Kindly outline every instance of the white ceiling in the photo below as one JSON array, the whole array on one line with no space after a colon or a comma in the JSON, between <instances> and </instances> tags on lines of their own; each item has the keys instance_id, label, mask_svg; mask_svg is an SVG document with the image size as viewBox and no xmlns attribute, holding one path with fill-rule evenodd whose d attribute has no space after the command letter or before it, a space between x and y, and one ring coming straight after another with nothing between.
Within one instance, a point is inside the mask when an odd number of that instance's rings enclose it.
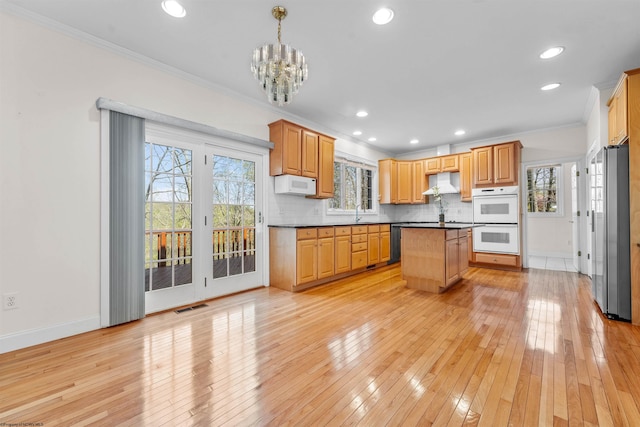
<instances>
[{"instance_id":1,"label":"white ceiling","mask_svg":"<svg viewBox=\"0 0 640 427\"><path fill-rule=\"evenodd\" d=\"M282 109L319 126L327 133L365 142L371 136L378 138L372 145L393 155L445 144L468 142L546 128L576 124L583 121L592 85L612 85L624 70L640 67L640 0L386 0L382 2L367 0L271 0L182 0L188 15L180 20L164 14L158 0L3 0L9 10L25 9L193 75L237 95L268 105L265 97L250 71L251 52L259 44L276 42L277 22L271 15L271 7L283 4L290 14L282 23L282 41L303 51L309 62L309 78L291 104ZM386 26L376 26L370 18L379 5L394 9L396 18ZM565 53L553 60L540 60L538 54L554 44L566 47ZM545 93L538 88L550 82L562 82L561 88ZM354 116L358 109L366 109L370 115L363 119ZM461 138L452 133L461 127L468 132ZM362 137L350 136L355 129L363 130ZM411 138L420 139L420 144L409 145Z\"/></svg>"}]
</instances>

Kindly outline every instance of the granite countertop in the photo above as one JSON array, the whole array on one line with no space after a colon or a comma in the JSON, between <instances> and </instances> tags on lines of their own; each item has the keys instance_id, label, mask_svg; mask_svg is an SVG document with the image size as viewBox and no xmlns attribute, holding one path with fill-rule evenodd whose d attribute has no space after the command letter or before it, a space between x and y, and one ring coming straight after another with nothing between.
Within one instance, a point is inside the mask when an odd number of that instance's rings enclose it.
<instances>
[{"instance_id":1,"label":"granite countertop","mask_svg":"<svg viewBox=\"0 0 640 427\"><path fill-rule=\"evenodd\" d=\"M400 222L378 221L374 222L342 223L318 224L280 224L268 225L269 227L280 228L307 228L330 227L367 225L388 224L394 227L421 228L448 229L461 229L482 226L477 224L458 222L447 222L444 226L440 226L438 222Z\"/></svg>"},{"instance_id":2,"label":"granite countertop","mask_svg":"<svg viewBox=\"0 0 640 427\"><path fill-rule=\"evenodd\" d=\"M439 223L407 223L393 224L394 227L411 228L441 229L464 229L478 227L482 226L481 224L463 223L450 222L443 225L439 225Z\"/></svg>"}]
</instances>

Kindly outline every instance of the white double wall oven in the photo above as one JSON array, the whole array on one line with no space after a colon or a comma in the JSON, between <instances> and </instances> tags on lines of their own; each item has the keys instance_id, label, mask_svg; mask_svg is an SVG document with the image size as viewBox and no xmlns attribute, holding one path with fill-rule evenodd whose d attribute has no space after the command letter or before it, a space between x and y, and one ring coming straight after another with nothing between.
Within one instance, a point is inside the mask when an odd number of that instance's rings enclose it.
<instances>
[{"instance_id":1,"label":"white double wall oven","mask_svg":"<svg viewBox=\"0 0 640 427\"><path fill-rule=\"evenodd\" d=\"M519 186L508 186L506 187L480 188L472 189L473 222L482 226L473 228L473 251L480 252L515 254L520 254L519 229Z\"/></svg>"}]
</instances>

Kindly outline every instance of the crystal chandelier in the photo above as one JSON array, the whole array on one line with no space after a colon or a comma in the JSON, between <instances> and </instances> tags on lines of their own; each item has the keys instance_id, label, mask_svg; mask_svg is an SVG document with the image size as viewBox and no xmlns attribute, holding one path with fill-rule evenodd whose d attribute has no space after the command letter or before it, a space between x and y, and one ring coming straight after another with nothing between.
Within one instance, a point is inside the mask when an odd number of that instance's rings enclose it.
<instances>
[{"instance_id":1,"label":"crystal chandelier","mask_svg":"<svg viewBox=\"0 0 640 427\"><path fill-rule=\"evenodd\" d=\"M287 10L281 6L277 6L272 9L272 14L278 21L278 44L266 44L254 49L251 69L255 77L265 91L269 102L282 106L291 102L293 95L297 93L301 85L306 81L308 76L307 64L303 53L289 45L281 43L281 22L287 15Z\"/></svg>"}]
</instances>

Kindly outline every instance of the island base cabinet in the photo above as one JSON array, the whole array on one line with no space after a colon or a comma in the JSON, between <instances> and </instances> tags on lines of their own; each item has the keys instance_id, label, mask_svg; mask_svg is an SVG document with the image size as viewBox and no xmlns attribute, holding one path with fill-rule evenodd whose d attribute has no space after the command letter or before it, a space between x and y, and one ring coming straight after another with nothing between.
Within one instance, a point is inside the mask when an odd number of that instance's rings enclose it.
<instances>
[{"instance_id":1,"label":"island base cabinet","mask_svg":"<svg viewBox=\"0 0 640 427\"><path fill-rule=\"evenodd\" d=\"M449 287L461 280L464 273L468 267L468 246L467 229L460 229L402 228L402 277L407 283L407 287L414 289L435 293L442 293Z\"/></svg>"}]
</instances>

